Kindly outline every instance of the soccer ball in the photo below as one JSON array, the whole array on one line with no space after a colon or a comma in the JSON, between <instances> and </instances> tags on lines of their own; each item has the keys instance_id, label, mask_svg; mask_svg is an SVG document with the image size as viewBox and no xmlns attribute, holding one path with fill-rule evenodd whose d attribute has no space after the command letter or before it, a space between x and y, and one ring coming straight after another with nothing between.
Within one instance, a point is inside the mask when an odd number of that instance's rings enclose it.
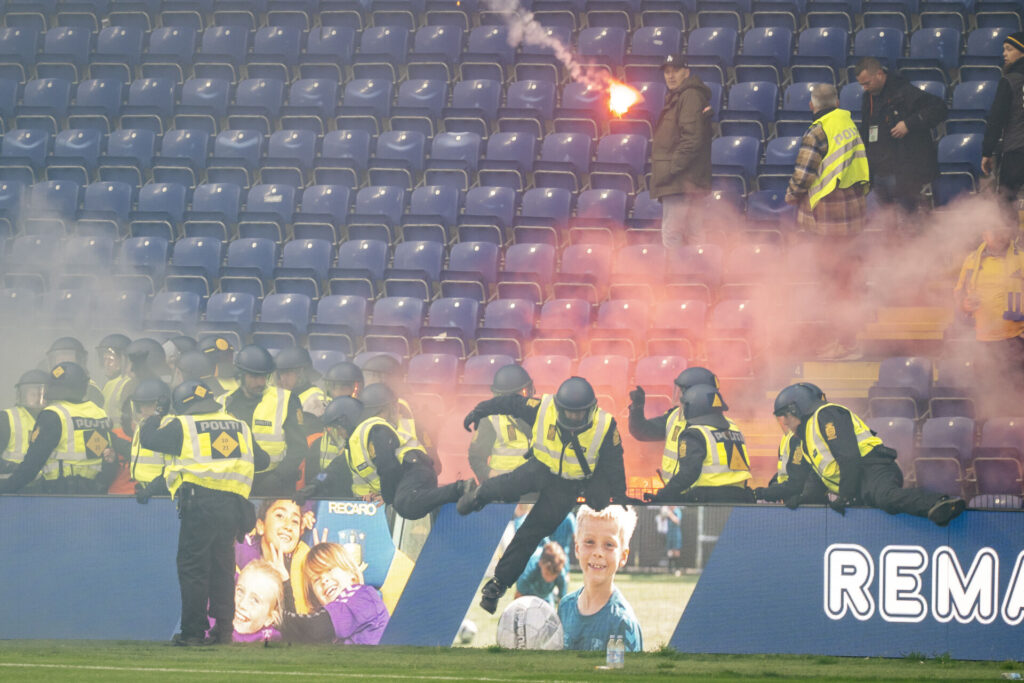
<instances>
[{"instance_id":1,"label":"soccer ball","mask_svg":"<svg viewBox=\"0 0 1024 683\"><path fill-rule=\"evenodd\" d=\"M497 644L503 648L512 649L561 650L563 646L563 629L557 614L552 606L546 601L536 596L523 596L513 601L504 611L499 620L497 630Z\"/></svg>"},{"instance_id":2,"label":"soccer ball","mask_svg":"<svg viewBox=\"0 0 1024 683\"><path fill-rule=\"evenodd\" d=\"M470 644L478 632L478 628L474 622L467 618L461 624L457 634L457 641L461 644Z\"/></svg>"}]
</instances>

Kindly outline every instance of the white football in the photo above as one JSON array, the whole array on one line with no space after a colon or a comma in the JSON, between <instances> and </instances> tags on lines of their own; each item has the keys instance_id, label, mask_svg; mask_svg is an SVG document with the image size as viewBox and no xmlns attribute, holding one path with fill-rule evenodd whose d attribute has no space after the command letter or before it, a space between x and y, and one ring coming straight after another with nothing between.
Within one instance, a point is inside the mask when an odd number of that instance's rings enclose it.
<instances>
[{"instance_id":1,"label":"white football","mask_svg":"<svg viewBox=\"0 0 1024 683\"><path fill-rule=\"evenodd\" d=\"M457 634L457 639L460 644L470 644L478 632L478 628L474 622L467 618L462 623Z\"/></svg>"},{"instance_id":2,"label":"white football","mask_svg":"<svg viewBox=\"0 0 1024 683\"><path fill-rule=\"evenodd\" d=\"M563 629L555 609L546 601L536 596L523 596L513 601L504 611L499 620L497 630L497 645L508 649L561 650L563 646Z\"/></svg>"}]
</instances>

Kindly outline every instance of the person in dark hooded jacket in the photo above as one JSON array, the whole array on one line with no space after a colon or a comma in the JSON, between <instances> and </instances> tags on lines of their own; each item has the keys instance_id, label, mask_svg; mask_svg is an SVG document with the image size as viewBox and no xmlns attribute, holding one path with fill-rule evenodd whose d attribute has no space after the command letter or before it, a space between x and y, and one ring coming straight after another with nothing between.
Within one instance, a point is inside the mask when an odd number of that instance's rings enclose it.
<instances>
[{"instance_id":1,"label":"person in dark hooded jacket","mask_svg":"<svg viewBox=\"0 0 1024 683\"><path fill-rule=\"evenodd\" d=\"M684 55L669 55L663 66L663 73L669 92L655 127L652 139L650 197L661 201L663 209L662 226L662 240L665 248L676 249L690 239L700 237L701 225L701 208L711 184L711 120L713 113L710 103L710 89L687 67Z\"/></svg>"},{"instance_id":2,"label":"person in dark hooded jacket","mask_svg":"<svg viewBox=\"0 0 1024 683\"><path fill-rule=\"evenodd\" d=\"M931 131L947 118L947 107L940 98L922 91L900 75L885 71L878 59L867 57L859 61L855 69L858 82L864 88L859 131L865 146L870 169L872 189L883 203L899 205L907 213L913 213L918 207L923 187L938 175L937 146Z\"/></svg>"},{"instance_id":3,"label":"person in dark hooded jacket","mask_svg":"<svg viewBox=\"0 0 1024 683\"><path fill-rule=\"evenodd\" d=\"M1010 198L1016 197L1024 183L1024 58L1024 32L1017 32L1007 36L1003 42L1004 76L999 82L989 114L982 149L982 171L988 175L995 169L994 156L997 145L1002 139L1001 156L999 167L999 189Z\"/></svg>"}]
</instances>

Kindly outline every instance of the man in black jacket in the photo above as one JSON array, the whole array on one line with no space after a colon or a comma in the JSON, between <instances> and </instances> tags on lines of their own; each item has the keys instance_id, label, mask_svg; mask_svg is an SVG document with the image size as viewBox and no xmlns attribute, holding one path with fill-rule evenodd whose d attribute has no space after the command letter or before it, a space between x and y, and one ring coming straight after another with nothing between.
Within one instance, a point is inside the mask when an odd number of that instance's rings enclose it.
<instances>
[{"instance_id":1,"label":"man in black jacket","mask_svg":"<svg viewBox=\"0 0 1024 683\"><path fill-rule=\"evenodd\" d=\"M947 118L947 108L942 100L919 89L901 76L884 70L878 59L867 57L859 61L856 67L857 80L864 90L859 130L865 145L870 168L872 188L883 203L900 205L909 214L916 210L923 187L935 178L938 171L936 142L932 138L932 129Z\"/></svg>"},{"instance_id":2,"label":"man in black jacket","mask_svg":"<svg viewBox=\"0 0 1024 683\"><path fill-rule=\"evenodd\" d=\"M1024 31L1007 35L1003 43L1004 75L999 82L988 118L982 149L982 171L988 175L995 168L994 155L998 143L1002 138L1002 149L999 167L999 189L1010 197L1015 197L1024 183L1024 58Z\"/></svg>"}]
</instances>

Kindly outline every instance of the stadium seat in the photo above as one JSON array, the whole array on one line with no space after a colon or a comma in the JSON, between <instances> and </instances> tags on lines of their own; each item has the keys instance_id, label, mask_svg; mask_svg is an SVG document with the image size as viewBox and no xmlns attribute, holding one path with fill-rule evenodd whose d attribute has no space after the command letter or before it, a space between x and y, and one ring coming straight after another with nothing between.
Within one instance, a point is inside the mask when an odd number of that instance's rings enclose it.
<instances>
[{"instance_id":1,"label":"stadium seat","mask_svg":"<svg viewBox=\"0 0 1024 683\"><path fill-rule=\"evenodd\" d=\"M564 240L563 236L572 214L574 194L568 190L563 188L534 187L523 193L520 210L520 215L513 230L515 242L542 242L558 247Z\"/></svg>"},{"instance_id":2,"label":"stadium seat","mask_svg":"<svg viewBox=\"0 0 1024 683\"><path fill-rule=\"evenodd\" d=\"M137 210L130 215L130 232L133 237L147 236L163 238L169 242L177 238L177 227L183 220L187 199L187 191L184 185L174 183L149 183L138 191Z\"/></svg>"},{"instance_id":3,"label":"stadium seat","mask_svg":"<svg viewBox=\"0 0 1024 683\"><path fill-rule=\"evenodd\" d=\"M28 72L26 67L31 67L35 61L39 39L39 30L20 26L6 26L0 29L0 75L6 78L12 78L23 84L27 81Z\"/></svg>"},{"instance_id":4,"label":"stadium seat","mask_svg":"<svg viewBox=\"0 0 1024 683\"><path fill-rule=\"evenodd\" d=\"M528 183L528 174L532 172L537 151L537 136L531 133L515 132L498 132L488 138L485 159L480 162L478 175L481 184L490 185L497 185L524 190Z\"/></svg>"},{"instance_id":5,"label":"stadium seat","mask_svg":"<svg viewBox=\"0 0 1024 683\"><path fill-rule=\"evenodd\" d=\"M853 47L853 58L872 57L878 58L885 67L895 68L904 52L905 35L902 30L886 27L879 28L866 28L856 32Z\"/></svg>"},{"instance_id":6,"label":"stadium seat","mask_svg":"<svg viewBox=\"0 0 1024 683\"><path fill-rule=\"evenodd\" d=\"M310 185L303 190L299 209L293 216L293 236L298 239L311 238L323 239L333 244L341 240L343 228L347 223L351 194L350 187L342 185Z\"/></svg>"},{"instance_id":7,"label":"stadium seat","mask_svg":"<svg viewBox=\"0 0 1024 683\"><path fill-rule=\"evenodd\" d=\"M121 235L121 226L127 223L132 208L134 188L125 182L93 182L84 187L82 209L78 219L78 234L93 236L102 235L113 238Z\"/></svg>"},{"instance_id":8,"label":"stadium seat","mask_svg":"<svg viewBox=\"0 0 1024 683\"><path fill-rule=\"evenodd\" d=\"M438 128L437 124L448 101L448 81L437 79L410 79L399 85L395 106L392 110L390 123L392 131L409 131L418 132L428 139L434 137Z\"/></svg>"},{"instance_id":9,"label":"stadium seat","mask_svg":"<svg viewBox=\"0 0 1024 683\"><path fill-rule=\"evenodd\" d=\"M73 83L79 81L90 56L93 32L90 28L75 26L60 26L50 29L44 34L42 50L39 54L35 65L37 78L61 78Z\"/></svg>"},{"instance_id":10,"label":"stadium seat","mask_svg":"<svg viewBox=\"0 0 1024 683\"><path fill-rule=\"evenodd\" d=\"M462 205L462 193L459 188L448 185L422 185L413 191L410 198L409 211L402 219L402 236L405 241L430 240L445 244L450 243Z\"/></svg>"},{"instance_id":11,"label":"stadium seat","mask_svg":"<svg viewBox=\"0 0 1024 683\"><path fill-rule=\"evenodd\" d=\"M162 139L159 154L153 161L153 177L156 182L165 183L177 183L189 188L195 187L198 180L206 166L210 134L203 129L177 129L165 133Z\"/></svg>"},{"instance_id":12,"label":"stadium seat","mask_svg":"<svg viewBox=\"0 0 1024 683\"><path fill-rule=\"evenodd\" d=\"M355 78L378 78L397 82L398 76L396 65L407 63L409 44L409 28L391 25L379 25L364 29L360 36L359 43L353 63Z\"/></svg>"},{"instance_id":13,"label":"stadium seat","mask_svg":"<svg viewBox=\"0 0 1024 683\"><path fill-rule=\"evenodd\" d=\"M408 358L419 338L424 316L425 304L421 299L414 297L389 297L385 296L375 301L371 323L367 326L365 338L366 351L384 351L395 353L404 358Z\"/></svg>"},{"instance_id":14,"label":"stadium seat","mask_svg":"<svg viewBox=\"0 0 1024 683\"><path fill-rule=\"evenodd\" d=\"M132 80L135 68L141 60L144 37L144 32L136 27L113 25L102 28L97 35L95 51L90 60L89 71L92 78L118 80L125 85Z\"/></svg>"},{"instance_id":15,"label":"stadium seat","mask_svg":"<svg viewBox=\"0 0 1024 683\"><path fill-rule=\"evenodd\" d=\"M464 211L458 227L459 241L489 241L499 245L506 243L505 233L513 224L519 195L513 188L497 186L479 186L471 189L465 194Z\"/></svg>"},{"instance_id":16,"label":"stadium seat","mask_svg":"<svg viewBox=\"0 0 1024 683\"><path fill-rule=\"evenodd\" d=\"M391 267L385 271L384 284L386 296L418 297L426 301L432 300L436 284L439 282L445 254L444 245L433 241L404 241L395 245Z\"/></svg>"},{"instance_id":17,"label":"stadium seat","mask_svg":"<svg viewBox=\"0 0 1024 683\"><path fill-rule=\"evenodd\" d=\"M911 418L901 417L874 417L866 420L867 425L882 439L884 444L897 452L897 462L907 479L913 479L914 472L913 463L916 455L914 445L915 431L914 422Z\"/></svg>"},{"instance_id":18,"label":"stadium seat","mask_svg":"<svg viewBox=\"0 0 1024 683\"><path fill-rule=\"evenodd\" d=\"M539 244L524 243L510 245L506 251L504 266L497 284L498 298L514 298L531 300L538 304L542 303L547 297L555 268L556 256L555 247L549 244Z\"/></svg>"},{"instance_id":19,"label":"stadium seat","mask_svg":"<svg viewBox=\"0 0 1024 683\"><path fill-rule=\"evenodd\" d=\"M471 348L470 344L475 337L479 319L479 302L474 298L451 297L441 297L431 303L428 311L426 324L421 330L421 349L426 352L443 352L452 353L462 359L466 358Z\"/></svg>"},{"instance_id":20,"label":"stadium seat","mask_svg":"<svg viewBox=\"0 0 1024 683\"><path fill-rule=\"evenodd\" d=\"M513 357L505 354L480 354L466 359L463 369L462 386L470 390L482 391L491 396L490 387L493 383L494 375L501 368L516 362Z\"/></svg>"},{"instance_id":21,"label":"stadium seat","mask_svg":"<svg viewBox=\"0 0 1024 683\"><path fill-rule=\"evenodd\" d=\"M364 130L336 130L323 135L321 153L314 170L314 181L318 184L336 184L355 188L361 186L363 176L369 163L371 139L370 133Z\"/></svg>"},{"instance_id":22,"label":"stadium seat","mask_svg":"<svg viewBox=\"0 0 1024 683\"><path fill-rule=\"evenodd\" d=\"M284 99L285 81L269 78L251 78L239 82L235 89L235 101L228 109L227 123L229 129L244 130L256 130L267 136L276 129Z\"/></svg>"},{"instance_id":23,"label":"stadium seat","mask_svg":"<svg viewBox=\"0 0 1024 683\"><path fill-rule=\"evenodd\" d=\"M321 291L321 283L326 282L333 255L332 244L324 240L312 239L291 239L283 246L280 266L274 270L275 291L279 293L294 293L304 295L311 299L319 298Z\"/></svg>"},{"instance_id":24,"label":"stadium seat","mask_svg":"<svg viewBox=\"0 0 1024 683\"><path fill-rule=\"evenodd\" d=\"M370 299L375 298L377 293L377 283L382 281L389 257L389 247L387 242L363 239L349 239L338 246L337 267L329 272L331 294L354 294Z\"/></svg>"},{"instance_id":25,"label":"stadium seat","mask_svg":"<svg viewBox=\"0 0 1024 683\"><path fill-rule=\"evenodd\" d=\"M127 282L145 284L148 288L150 293L157 291L161 285L168 258L169 245L167 240L157 237L132 237L124 240L115 265L116 277Z\"/></svg>"},{"instance_id":26,"label":"stadium seat","mask_svg":"<svg viewBox=\"0 0 1024 683\"><path fill-rule=\"evenodd\" d=\"M613 353L621 355L631 360L636 358L646 341L649 319L649 306L646 300L638 299L612 299L601 303L598 307L596 321L591 331L590 346L590 353Z\"/></svg>"},{"instance_id":27,"label":"stadium seat","mask_svg":"<svg viewBox=\"0 0 1024 683\"><path fill-rule=\"evenodd\" d=\"M168 333L189 334L193 333L198 322L200 313L200 295L191 291L170 291L159 292L155 295L150 303L148 315L145 322L146 331L160 331Z\"/></svg>"},{"instance_id":28,"label":"stadium seat","mask_svg":"<svg viewBox=\"0 0 1024 683\"><path fill-rule=\"evenodd\" d=\"M271 78L283 81L290 80L292 69L298 64L302 46L303 32L296 27L276 26L266 26L257 30L254 36L252 52L248 55L245 69L248 78Z\"/></svg>"},{"instance_id":29,"label":"stadium seat","mask_svg":"<svg viewBox=\"0 0 1024 683\"><path fill-rule=\"evenodd\" d=\"M306 334L312 313L312 299L304 294L279 292L265 297L261 306L259 321L254 323L252 334L253 342L268 348L285 348L292 345L298 345Z\"/></svg>"},{"instance_id":30,"label":"stadium seat","mask_svg":"<svg viewBox=\"0 0 1024 683\"><path fill-rule=\"evenodd\" d=\"M581 30L577 37L577 52L581 61L591 67L602 67L613 73L617 73L622 65L626 50L627 38L627 30L621 27L609 26L591 26Z\"/></svg>"},{"instance_id":31,"label":"stadium seat","mask_svg":"<svg viewBox=\"0 0 1024 683\"><path fill-rule=\"evenodd\" d=\"M38 78L26 83L22 92L21 103L16 109L15 122L18 128L33 128L45 130L53 136L61 129L70 104L72 82L59 78Z\"/></svg>"},{"instance_id":32,"label":"stadium seat","mask_svg":"<svg viewBox=\"0 0 1024 683\"><path fill-rule=\"evenodd\" d=\"M250 31L236 26L212 26L203 31L199 52L196 56L193 67L195 76L201 78L220 78L233 82L237 81L242 67L245 63L249 48Z\"/></svg>"},{"instance_id":33,"label":"stadium seat","mask_svg":"<svg viewBox=\"0 0 1024 683\"><path fill-rule=\"evenodd\" d=\"M482 324L477 331L477 349L479 354L503 354L522 360L524 346L533 334L535 314L535 305L530 301L518 299L496 299L486 303Z\"/></svg>"},{"instance_id":34,"label":"stadium seat","mask_svg":"<svg viewBox=\"0 0 1024 683\"><path fill-rule=\"evenodd\" d=\"M390 117L394 85L393 81L382 78L356 78L345 84L343 102L336 118L336 126L340 129L355 129L364 130L373 135L377 135L382 130L381 121Z\"/></svg>"},{"instance_id":35,"label":"stadium seat","mask_svg":"<svg viewBox=\"0 0 1024 683\"><path fill-rule=\"evenodd\" d=\"M541 144L540 159L534 164L534 177L536 185L546 187L561 187L577 193L582 186L584 177L589 173L592 150L592 141L590 137L579 133L551 133L546 136Z\"/></svg>"},{"instance_id":36,"label":"stadium seat","mask_svg":"<svg viewBox=\"0 0 1024 683\"><path fill-rule=\"evenodd\" d=\"M729 88L728 107L721 116L721 128L725 136L743 135L765 140L769 125L774 122L778 98L778 87L773 82L740 82Z\"/></svg>"},{"instance_id":37,"label":"stadium seat","mask_svg":"<svg viewBox=\"0 0 1024 683\"><path fill-rule=\"evenodd\" d=\"M539 138L543 136L545 129L545 121L553 119L556 96L556 87L553 82L534 80L518 80L509 84L506 93L506 107L498 109L498 127L501 132L519 132L532 134Z\"/></svg>"},{"instance_id":38,"label":"stadium seat","mask_svg":"<svg viewBox=\"0 0 1024 683\"><path fill-rule=\"evenodd\" d=\"M175 109L174 124L177 129L192 128L202 130L210 135L216 135L220 129L220 122L227 114L231 85L227 79L208 77L210 78L191 78L185 81L182 87L180 100Z\"/></svg>"},{"instance_id":39,"label":"stadium seat","mask_svg":"<svg viewBox=\"0 0 1024 683\"><path fill-rule=\"evenodd\" d=\"M747 136L723 136L712 141L712 172L714 176L739 178L742 182L744 195L752 184L757 175L757 165L760 157L761 147L759 139Z\"/></svg>"},{"instance_id":40,"label":"stadium seat","mask_svg":"<svg viewBox=\"0 0 1024 683\"><path fill-rule=\"evenodd\" d=\"M247 189L253 182L254 176L262 157L264 138L258 130L223 130L214 138L213 153L207 164L207 182L233 183Z\"/></svg>"},{"instance_id":41,"label":"stadium seat","mask_svg":"<svg viewBox=\"0 0 1024 683\"><path fill-rule=\"evenodd\" d=\"M735 62L735 73L738 82L764 81L771 82L778 86L784 79L785 70L790 66L793 52L793 30L776 26L762 26L749 29L744 33L742 49Z\"/></svg>"},{"instance_id":42,"label":"stadium seat","mask_svg":"<svg viewBox=\"0 0 1024 683\"><path fill-rule=\"evenodd\" d=\"M453 87L451 107L442 110L444 125L446 132L472 132L483 138L490 134L492 126L491 122L497 118L497 112L502 96L501 82L493 79L467 79L456 82ZM463 71L467 65L463 63Z\"/></svg>"},{"instance_id":43,"label":"stadium seat","mask_svg":"<svg viewBox=\"0 0 1024 683\"><path fill-rule=\"evenodd\" d=\"M532 354L544 354L564 357L570 362L580 356L587 348L585 339L580 338L578 330L590 328L593 308L589 302L583 299L550 299L542 305L540 314L536 322L537 333L532 345Z\"/></svg>"},{"instance_id":44,"label":"stadium seat","mask_svg":"<svg viewBox=\"0 0 1024 683\"><path fill-rule=\"evenodd\" d=\"M675 391L674 379L681 372L687 368L687 359L681 356L661 355L651 355L638 358L634 373L634 384L643 387L648 394L660 394L671 397Z\"/></svg>"},{"instance_id":45,"label":"stadium seat","mask_svg":"<svg viewBox=\"0 0 1024 683\"><path fill-rule=\"evenodd\" d=\"M453 80L462 51L463 29L451 25L440 24L424 26L416 30L413 40L412 52L409 56L408 70L410 79L440 79L447 83Z\"/></svg>"},{"instance_id":46,"label":"stadium seat","mask_svg":"<svg viewBox=\"0 0 1024 683\"><path fill-rule=\"evenodd\" d=\"M443 132L434 136L431 145L429 158L426 163L424 174L424 182L428 185L449 185L462 190L468 189L475 179L479 160L482 155L482 141L479 134L468 132Z\"/></svg>"},{"instance_id":47,"label":"stadium seat","mask_svg":"<svg viewBox=\"0 0 1024 683\"><path fill-rule=\"evenodd\" d=\"M236 348L241 348L242 340L247 339L251 331L256 315L256 299L250 294L239 292L220 292L212 295L207 303L205 319L198 324L197 330L201 332L225 334L233 335Z\"/></svg>"},{"instance_id":48,"label":"stadium seat","mask_svg":"<svg viewBox=\"0 0 1024 683\"><path fill-rule=\"evenodd\" d=\"M595 160L590 169L591 187L595 189L617 189L630 194L635 194L642 185L643 173L649 158L648 141L644 136L625 134L610 134L603 137L598 141Z\"/></svg>"},{"instance_id":49,"label":"stadium seat","mask_svg":"<svg viewBox=\"0 0 1024 683\"><path fill-rule=\"evenodd\" d=\"M152 30L149 34L147 46L141 61L141 72L145 79L168 79L177 84L183 83L187 71L192 64L197 51L196 30L191 28L176 26L166 26Z\"/></svg>"},{"instance_id":50,"label":"stadium seat","mask_svg":"<svg viewBox=\"0 0 1024 683\"><path fill-rule=\"evenodd\" d=\"M578 195L576 209L576 217L569 230L570 240L575 241L583 241L611 243L615 241L615 236L624 226L627 212L628 196L620 190L610 189L588 189Z\"/></svg>"},{"instance_id":51,"label":"stadium seat","mask_svg":"<svg viewBox=\"0 0 1024 683\"><path fill-rule=\"evenodd\" d=\"M728 28L707 27L694 29L688 36L687 45L688 64L697 65L705 65L720 70L721 74L720 83L725 83L725 69L732 68L738 45L738 35L736 29Z\"/></svg>"},{"instance_id":52,"label":"stadium seat","mask_svg":"<svg viewBox=\"0 0 1024 683\"><path fill-rule=\"evenodd\" d=\"M400 186L410 190L418 184L423 170L426 147L426 137L422 132L405 130L384 131L378 136L374 158L370 162L368 170L370 185Z\"/></svg>"},{"instance_id":53,"label":"stadium seat","mask_svg":"<svg viewBox=\"0 0 1024 683\"><path fill-rule=\"evenodd\" d=\"M625 405L626 388L629 384L629 359L623 356L612 354L589 355L580 359L576 372L580 376L588 380L597 395L599 404L603 404L606 410L616 413Z\"/></svg>"},{"instance_id":54,"label":"stadium seat","mask_svg":"<svg viewBox=\"0 0 1024 683\"><path fill-rule=\"evenodd\" d=\"M337 83L328 79L315 78L295 80L289 88L285 106L281 110L281 124L283 128L310 130L318 135L322 135L327 131L326 120L334 117L337 107ZM346 87L346 104L348 99L348 88L355 82L350 82Z\"/></svg>"},{"instance_id":55,"label":"stadium seat","mask_svg":"<svg viewBox=\"0 0 1024 683\"><path fill-rule=\"evenodd\" d=\"M299 73L302 78L332 78L339 83L344 81L344 70L352 61L357 43L356 36L356 27L327 24L310 29L307 35L305 54L299 57Z\"/></svg>"},{"instance_id":56,"label":"stadium seat","mask_svg":"<svg viewBox=\"0 0 1024 683\"><path fill-rule=\"evenodd\" d=\"M194 292L204 300L212 293L214 284L219 277L224 245L218 240L205 237L191 237L181 239L174 243L165 284L169 291Z\"/></svg>"},{"instance_id":57,"label":"stadium seat","mask_svg":"<svg viewBox=\"0 0 1024 683\"><path fill-rule=\"evenodd\" d=\"M315 322L310 323L308 330L308 343L311 349L333 350L350 354L361 345L370 308L368 300L364 297L352 295L330 295L322 297L317 303Z\"/></svg>"},{"instance_id":58,"label":"stadium seat","mask_svg":"<svg viewBox=\"0 0 1024 683\"><path fill-rule=\"evenodd\" d=\"M373 237L391 243L395 226L399 225L407 203L407 192L405 188L394 186L376 186L370 185L359 189L356 194L354 214L350 215L349 238Z\"/></svg>"}]
</instances>

